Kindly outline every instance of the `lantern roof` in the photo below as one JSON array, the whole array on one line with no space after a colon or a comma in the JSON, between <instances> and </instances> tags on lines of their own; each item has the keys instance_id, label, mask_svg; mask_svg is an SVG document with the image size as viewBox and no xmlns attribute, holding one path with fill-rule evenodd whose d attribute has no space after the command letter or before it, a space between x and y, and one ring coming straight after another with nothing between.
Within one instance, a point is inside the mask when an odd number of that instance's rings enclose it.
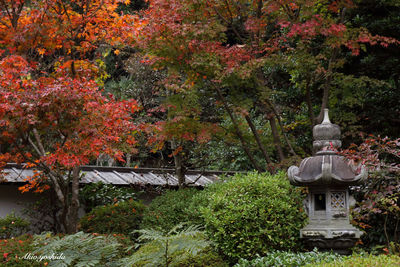
<instances>
[{"instance_id":1,"label":"lantern roof","mask_svg":"<svg viewBox=\"0 0 400 267\"><path fill-rule=\"evenodd\" d=\"M356 166L352 164L342 156L337 154L337 148L341 148L340 131L339 126L330 122L328 113L328 109L324 109L324 118L321 124L314 126L313 131L313 148L317 151L314 156L303 159L299 167L295 166L291 166L288 170L288 174L291 184L303 186L312 185L354 185L359 183L367 177L367 172L363 166Z\"/></svg>"}]
</instances>

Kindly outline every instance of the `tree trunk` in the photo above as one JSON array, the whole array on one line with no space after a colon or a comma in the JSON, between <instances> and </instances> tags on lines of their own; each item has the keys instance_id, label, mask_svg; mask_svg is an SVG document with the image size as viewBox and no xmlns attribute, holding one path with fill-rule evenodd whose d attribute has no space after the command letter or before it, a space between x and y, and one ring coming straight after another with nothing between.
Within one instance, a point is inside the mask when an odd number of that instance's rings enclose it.
<instances>
[{"instance_id":1,"label":"tree trunk","mask_svg":"<svg viewBox=\"0 0 400 267\"><path fill-rule=\"evenodd\" d=\"M175 167L175 172L178 179L178 184L179 188L183 188L186 184L185 175L185 169L183 165L182 156L181 158L180 152L176 153L175 152L176 148L177 149L176 143L173 139L171 142L171 147L173 151L173 155Z\"/></svg>"},{"instance_id":2,"label":"tree trunk","mask_svg":"<svg viewBox=\"0 0 400 267\"><path fill-rule=\"evenodd\" d=\"M332 78L333 71L335 67L334 65L339 52L339 47L338 49L337 47L333 49L331 57L329 61L328 68L326 73L326 77L323 90L323 94L321 107L320 112L317 118L314 119L315 124L321 123L323 119L324 114L324 110L325 108L329 108L329 94ZM345 14L347 10L347 8L343 8L341 12L340 19L339 23L344 23L345 18Z\"/></svg>"},{"instance_id":3,"label":"tree trunk","mask_svg":"<svg viewBox=\"0 0 400 267\"><path fill-rule=\"evenodd\" d=\"M132 154L128 153L126 155L126 162L125 166L128 167L130 167Z\"/></svg>"},{"instance_id":4,"label":"tree trunk","mask_svg":"<svg viewBox=\"0 0 400 267\"><path fill-rule=\"evenodd\" d=\"M326 73L326 77L323 89L323 94L320 112L318 116L315 119L315 124L318 124L322 122L324 114L324 110L325 108L329 108L329 95L332 78L332 75L335 61L338 53L338 49L334 48L333 52L332 50L332 55L329 61L328 68Z\"/></svg>"},{"instance_id":5,"label":"tree trunk","mask_svg":"<svg viewBox=\"0 0 400 267\"><path fill-rule=\"evenodd\" d=\"M324 87L322 100L321 107L319 115L315 118L314 125L317 124L321 123L323 119L324 109L329 107L329 96L330 86L329 86L331 78L330 79L331 75L330 74L328 78L327 76L327 81Z\"/></svg>"},{"instance_id":6,"label":"tree trunk","mask_svg":"<svg viewBox=\"0 0 400 267\"><path fill-rule=\"evenodd\" d=\"M294 150L292 146L289 141L288 137L287 137L285 132L279 115L274 105L273 105L271 101L267 100L268 104L271 108L277 120L281 130L283 136L288 146L290 151L293 156L297 156L297 155Z\"/></svg>"},{"instance_id":7,"label":"tree trunk","mask_svg":"<svg viewBox=\"0 0 400 267\"><path fill-rule=\"evenodd\" d=\"M60 216L60 222L63 228L62 230L65 232L69 232L66 230L69 228L68 221L67 216L68 218L68 205L63 204L62 208L62 212Z\"/></svg>"},{"instance_id":8,"label":"tree trunk","mask_svg":"<svg viewBox=\"0 0 400 267\"><path fill-rule=\"evenodd\" d=\"M275 146L277 150L280 161L282 162L285 158L282 148L282 147L279 134L277 128L274 116L271 115L271 113L268 117L269 123L270 121L271 130Z\"/></svg>"},{"instance_id":9,"label":"tree trunk","mask_svg":"<svg viewBox=\"0 0 400 267\"><path fill-rule=\"evenodd\" d=\"M72 181L71 198L71 202L68 208L68 215L66 219L67 221L66 225L67 225L66 233L69 234L75 233L77 231L78 217L78 212L80 204L79 201L79 188L80 172L80 168L78 167L74 167L72 173Z\"/></svg>"},{"instance_id":10,"label":"tree trunk","mask_svg":"<svg viewBox=\"0 0 400 267\"><path fill-rule=\"evenodd\" d=\"M242 145L242 147L250 161L254 167L257 171L261 172L263 171L257 163L252 155L246 142L239 128L238 123L233 113L229 107L229 106L225 100L221 91L218 87L214 85L215 90L216 89L218 96L229 116L230 117L235 130L235 132L239 139Z\"/></svg>"},{"instance_id":11,"label":"tree trunk","mask_svg":"<svg viewBox=\"0 0 400 267\"><path fill-rule=\"evenodd\" d=\"M248 115L245 115L245 118L252 132L259 147L263 154L265 161L266 159L267 165L267 170L272 173L273 172L272 165L273 164L268 154L264 145L262 144L261 139L258 133L256 128L251 119Z\"/></svg>"}]
</instances>

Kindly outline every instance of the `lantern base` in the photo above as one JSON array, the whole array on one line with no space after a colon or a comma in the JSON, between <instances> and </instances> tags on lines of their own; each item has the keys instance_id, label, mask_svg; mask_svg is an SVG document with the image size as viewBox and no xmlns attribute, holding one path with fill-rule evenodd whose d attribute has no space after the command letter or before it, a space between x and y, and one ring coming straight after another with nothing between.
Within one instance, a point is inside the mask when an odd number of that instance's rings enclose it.
<instances>
[{"instance_id":1,"label":"lantern base","mask_svg":"<svg viewBox=\"0 0 400 267\"><path fill-rule=\"evenodd\" d=\"M359 239L360 238L346 238L340 237L342 238L335 238L331 239L325 238L303 238L307 248L311 250L317 247L319 251L324 252L330 251L333 252L343 255L350 255L351 253L351 248L353 248Z\"/></svg>"},{"instance_id":2,"label":"lantern base","mask_svg":"<svg viewBox=\"0 0 400 267\"><path fill-rule=\"evenodd\" d=\"M332 221L328 221L324 223L320 221L319 224L312 223L301 229L300 234L301 238L305 241L306 246L311 249L316 247L321 251L332 251L341 254L346 254L350 253L350 249L355 246L356 243L359 239L363 233L359 230L353 226L346 220L336 220Z\"/></svg>"}]
</instances>

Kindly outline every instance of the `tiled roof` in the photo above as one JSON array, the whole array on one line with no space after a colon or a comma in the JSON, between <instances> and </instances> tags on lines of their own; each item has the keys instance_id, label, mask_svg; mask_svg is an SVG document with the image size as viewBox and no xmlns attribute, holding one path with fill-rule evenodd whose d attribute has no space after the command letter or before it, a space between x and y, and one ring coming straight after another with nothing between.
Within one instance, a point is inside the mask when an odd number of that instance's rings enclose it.
<instances>
[{"instance_id":1,"label":"tiled roof","mask_svg":"<svg viewBox=\"0 0 400 267\"><path fill-rule=\"evenodd\" d=\"M80 183L84 184L88 183L101 182L108 184L121 185L127 185L131 184L135 185L178 186L178 180L172 169L140 168L112 167L90 166L83 166L81 169L82 177ZM204 186L218 180L218 176L223 174L227 175L234 174L231 172L205 171L192 171L188 170L185 176L187 183L196 186ZM25 182L25 179L33 175L33 169L22 168L24 166L13 164L9 164L4 168L1 180L4 182L13 183L21 183Z\"/></svg>"}]
</instances>

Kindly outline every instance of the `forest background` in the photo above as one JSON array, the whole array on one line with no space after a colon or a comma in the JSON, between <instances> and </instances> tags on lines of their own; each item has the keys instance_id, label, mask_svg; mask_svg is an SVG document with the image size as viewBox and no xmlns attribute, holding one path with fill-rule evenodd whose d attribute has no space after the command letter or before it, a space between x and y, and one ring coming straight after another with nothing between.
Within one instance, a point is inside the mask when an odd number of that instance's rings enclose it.
<instances>
[{"instance_id":1,"label":"forest background","mask_svg":"<svg viewBox=\"0 0 400 267\"><path fill-rule=\"evenodd\" d=\"M78 199L79 165L98 163L103 156L112 165L139 167L173 167L183 186L185 170L192 169L275 171L286 168L312 153L312 127L321 121L323 109L329 107L332 121L342 128L343 147L362 142L366 135L379 135L397 138L400 131L399 63L400 3L395 0L351 0L245 1L214 0L206 1L173 0L133 1L93 0L18 1L2 0L0 4L0 89L1 162L26 162L42 171L33 177L25 189L46 190L42 174L50 178L58 199L64 207L63 217L75 218L63 225L72 232L76 226Z\"/></svg>"}]
</instances>

